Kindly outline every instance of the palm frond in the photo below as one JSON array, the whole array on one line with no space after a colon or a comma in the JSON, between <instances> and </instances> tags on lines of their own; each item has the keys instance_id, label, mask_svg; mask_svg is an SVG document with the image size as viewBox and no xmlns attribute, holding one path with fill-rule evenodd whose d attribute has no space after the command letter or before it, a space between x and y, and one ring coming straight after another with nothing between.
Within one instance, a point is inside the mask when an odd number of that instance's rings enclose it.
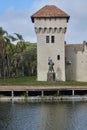
<instances>
[{"instance_id":1,"label":"palm frond","mask_svg":"<svg viewBox=\"0 0 87 130\"><path fill-rule=\"evenodd\" d=\"M18 39L14 37L15 36L9 35L8 34L8 38L12 40L12 41L16 41Z\"/></svg>"},{"instance_id":2,"label":"palm frond","mask_svg":"<svg viewBox=\"0 0 87 130\"><path fill-rule=\"evenodd\" d=\"M21 35L17 33L13 33L17 36L18 40L24 40L22 36L23 35Z\"/></svg>"},{"instance_id":3,"label":"palm frond","mask_svg":"<svg viewBox=\"0 0 87 130\"><path fill-rule=\"evenodd\" d=\"M2 36L6 34L7 36L8 34L8 32L2 29L4 28L0 27L0 35Z\"/></svg>"}]
</instances>

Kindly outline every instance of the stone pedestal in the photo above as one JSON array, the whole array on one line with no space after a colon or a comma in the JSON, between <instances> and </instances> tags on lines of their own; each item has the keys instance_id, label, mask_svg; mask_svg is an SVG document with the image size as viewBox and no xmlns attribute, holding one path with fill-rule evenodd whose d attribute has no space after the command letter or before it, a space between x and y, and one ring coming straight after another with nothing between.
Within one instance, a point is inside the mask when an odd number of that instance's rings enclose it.
<instances>
[{"instance_id":1,"label":"stone pedestal","mask_svg":"<svg viewBox=\"0 0 87 130\"><path fill-rule=\"evenodd\" d=\"M47 75L47 81L55 81L55 73L53 72L48 72Z\"/></svg>"}]
</instances>

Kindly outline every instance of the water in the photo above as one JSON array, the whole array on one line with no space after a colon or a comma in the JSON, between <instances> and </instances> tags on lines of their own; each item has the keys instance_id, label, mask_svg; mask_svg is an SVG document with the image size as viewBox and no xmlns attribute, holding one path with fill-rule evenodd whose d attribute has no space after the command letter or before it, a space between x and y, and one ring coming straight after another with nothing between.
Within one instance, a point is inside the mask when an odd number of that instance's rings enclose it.
<instances>
[{"instance_id":1,"label":"water","mask_svg":"<svg viewBox=\"0 0 87 130\"><path fill-rule=\"evenodd\" d=\"M60 102L58 103L0 103L0 130L87 130L87 102Z\"/></svg>"}]
</instances>

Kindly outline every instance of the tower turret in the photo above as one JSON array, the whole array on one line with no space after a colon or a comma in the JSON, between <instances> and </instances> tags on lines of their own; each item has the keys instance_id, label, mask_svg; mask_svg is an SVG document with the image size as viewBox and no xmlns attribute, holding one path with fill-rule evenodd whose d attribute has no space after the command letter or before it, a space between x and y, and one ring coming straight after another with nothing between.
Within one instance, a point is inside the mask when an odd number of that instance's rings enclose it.
<instances>
[{"instance_id":1,"label":"tower turret","mask_svg":"<svg viewBox=\"0 0 87 130\"><path fill-rule=\"evenodd\" d=\"M69 15L57 7L53 5L48 5L42 8L31 16L31 19L35 26L35 30L37 37L37 80L41 81L45 81L47 80L48 64L48 58L50 57L53 61L55 65L54 68L54 70L56 74L56 80L63 81L65 81L65 51L64 38L67 27L67 23L69 19Z\"/></svg>"}]
</instances>

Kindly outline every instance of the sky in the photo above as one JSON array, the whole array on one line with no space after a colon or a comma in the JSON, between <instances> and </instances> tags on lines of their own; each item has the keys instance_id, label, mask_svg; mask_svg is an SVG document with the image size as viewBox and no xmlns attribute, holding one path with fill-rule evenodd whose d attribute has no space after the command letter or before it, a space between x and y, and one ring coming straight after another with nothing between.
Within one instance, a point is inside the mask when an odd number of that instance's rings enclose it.
<instances>
[{"instance_id":1,"label":"sky","mask_svg":"<svg viewBox=\"0 0 87 130\"><path fill-rule=\"evenodd\" d=\"M65 35L65 41L68 43L83 43L83 41L87 41L87 0L67 0L0 0L0 26L10 34L13 35L14 33L18 33L22 35L25 41L36 42L37 40L36 35L34 29L34 25L31 21L31 15L37 11L41 8L46 5L55 5L70 15L70 18L68 23L67 24L67 31Z\"/></svg>"}]
</instances>

